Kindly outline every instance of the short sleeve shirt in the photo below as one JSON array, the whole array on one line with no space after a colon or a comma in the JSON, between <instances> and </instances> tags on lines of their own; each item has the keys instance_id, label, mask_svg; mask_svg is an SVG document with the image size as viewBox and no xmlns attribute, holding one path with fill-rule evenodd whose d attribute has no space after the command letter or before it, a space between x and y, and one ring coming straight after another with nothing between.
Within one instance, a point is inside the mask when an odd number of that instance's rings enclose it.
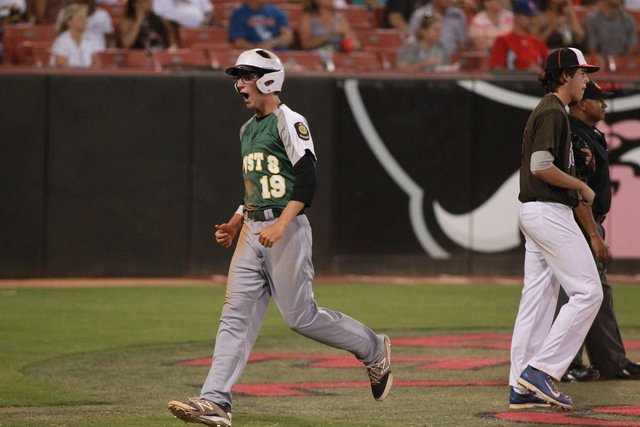
<instances>
[{"instance_id":1,"label":"short sleeve shirt","mask_svg":"<svg viewBox=\"0 0 640 427\"><path fill-rule=\"evenodd\" d=\"M97 52L104 51L104 46L95 35L86 31L84 32L79 47L74 41L69 31L65 31L55 39L52 49L51 66L55 65L55 57L56 55L68 58L68 66L73 67L88 68L92 66L93 62L93 55Z\"/></svg>"},{"instance_id":2,"label":"short sleeve shirt","mask_svg":"<svg viewBox=\"0 0 640 427\"><path fill-rule=\"evenodd\" d=\"M513 14L511 11L501 10L499 17L499 21L497 26L490 20L485 10L480 12L471 20L469 28L469 37L472 39L479 39L488 51L491 51L496 38L510 32L513 26Z\"/></svg>"},{"instance_id":3,"label":"short sleeve shirt","mask_svg":"<svg viewBox=\"0 0 640 427\"><path fill-rule=\"evenodd\" d=\"M245 186L244 207L249 211L272 209L284 210L290 198L295 181L294 165L305 155L307 149L315 156L313 142L306 119L282 103L274 112L259 120L255 116L243 125L240 131L241 147L243 159L243 174Z\"/></svg>"},{"instance_id":4,"label":"short sleeve shirt","mask_svg":"<svg viewBox=\"0 0 640 427\"><path fill-rule=\"evenodd\" d=\"M493 68L499 67L511 70L527 70L533 65L544 67L544 62L548 55L548 49L545 43L537 37L532 35L521 36L513 32L497 37L491 53L490 66Z\"/></svg>"},{"instance_id":5,"label":"short sleeve shirt","mask_svg":"<svg viewBox=\"0 0 640 427\"><path fill-rule=\"evenodd\" d=\"M439 65L444 65L448 63L449 57L442 44L441 43L437 43L430 48L422 47L417 41L408 41L403 44L397 56L397 62L400 62L408 64L414 64L430 58L439 58ZM430 71L434 69L435 65L424 67L422 71Z\"/></svg>"},{"instance_id":6,"label":"short sleeve shirt","mask_svg":"<svg viewBox=\"0 0 640 427\"><path fill-rule=\"evenodd\" d=\"M252 43L258 43L276 38L280 35L280 28L290 26L285 14L280 8L269 4L264 4L261 10L256 11L244 4L233 12L229 26L228 38L230 42L240 38L243 38Z\"/></svg>"},{"instance_id":7,"label":"short sleeve shirt","mask_svg":"<svg viewBox=\"0 0 640 427\"><path fill-rule=\"evenodd\" d=\"M577 191L551 185L537 178L532 174L530 166L532 153L540 151L549 151L554 157L554 166L571 176L575 176L575 166L570 135L570 129L568 115L563 104L556 96L548 94L540 102L531 114L524 132L522 147L522 165L520 171L520 191L519 198L520 202L537 201L543 201L559 203L574 207L578 206L578 196Z\"/></svg>"},{"instance_id":8,"label":"short sleeve shirt","mask_svg":"<svg viewBox=\"0 0 640 427\"><path fill-rule=\"evenodd\" d=\"M441 34L440 41L449 55L457 53L459 49L459 44L468 42L466 14L461 9L454 7L448 7L441 19ZM415 10L409 22L410 30L410 34L414 36L423 17L434 13L432 3Z\"/></svg>"},{"instance_id":9,"label":"short sleeve shirt","mask_svg":"<svg viewBox=\"0 0 640 427\"><path fill-rule=\"evenodd\" d=\"M586 17L584 23L586 34L586 45L591 48L595 48L598 54L604 55L623 56L627 54L627 48L631 46L638 46L638 37L636 24L632 17L620 10L616 14L613 19L608 19L599 9Z\"/></svg>"}]
</instances>

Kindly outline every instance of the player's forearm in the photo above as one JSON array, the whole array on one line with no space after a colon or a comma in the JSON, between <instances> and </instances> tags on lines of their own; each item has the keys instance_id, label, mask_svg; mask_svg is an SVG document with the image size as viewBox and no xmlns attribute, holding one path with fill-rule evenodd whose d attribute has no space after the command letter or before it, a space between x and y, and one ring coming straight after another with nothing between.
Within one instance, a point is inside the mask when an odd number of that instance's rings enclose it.
<instances>
[{"instance_id":1,"label":"player's forearm","mask_svg":"<svg viewBox=\"0 0 640 427\"><path fill-rule=\"evenodd\" d=\"M288 226L291 221L300 213L305 206L305 204L301 202L293 200L290 200L287 204L285 208L282 212L276 223L284 229Z\"/></svg>"},{"instance_id":2,"label":"player's forearm","mask_svg":"<svg viewBox=\"0 0 640 427\"><path fill-rule=\"evenodd\" d=\"M593 214L592 209L584 205L580 204L579 206L574 209L574 211L578 220L584 229L590 237L600 236L599 235Z\"/></svg>"},{"instance_id":3,"label":"player's forearm","mask_svg":"<svg viewBox=\"0 0 640 427\"><path fill-rule=\"evenodd\" d=\"M534 171L532 173L535 177L543 181L548 184L558 187L581 191L586 185L584 182L563 172L555 166L551 166L550 168L542 170Z\"/></svg>"}]
</instances>

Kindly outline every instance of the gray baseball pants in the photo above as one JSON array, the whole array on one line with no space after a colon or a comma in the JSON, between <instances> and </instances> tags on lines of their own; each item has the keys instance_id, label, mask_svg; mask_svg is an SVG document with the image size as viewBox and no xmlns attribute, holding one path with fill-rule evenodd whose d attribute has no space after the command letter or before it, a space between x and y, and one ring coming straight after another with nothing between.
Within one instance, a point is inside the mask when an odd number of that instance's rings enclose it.
<instances>
[{"instance_id":1,"label":"gray baseball pants","mask_svg":"<svg viewBox=\"0 0 640 427\"><path fill-rule=\"evenodd\" d=\"M318 307L312 289L314 270L311 258L312 252L312 230L305 215L298 215L288 226L282 238L270 248L263 247L254 233L276 221L256 221L246 219L240 233L229 271L226 296L217 336L211 369L201 391L201 397L220 404L232 405L231 388L237 381L245 366L262 324L271 297L285 321L292 330L321 343L351 352L364 364L375 363L383 351L383 340L365 325L341 313Z\"/></svg>"}]
</instances>

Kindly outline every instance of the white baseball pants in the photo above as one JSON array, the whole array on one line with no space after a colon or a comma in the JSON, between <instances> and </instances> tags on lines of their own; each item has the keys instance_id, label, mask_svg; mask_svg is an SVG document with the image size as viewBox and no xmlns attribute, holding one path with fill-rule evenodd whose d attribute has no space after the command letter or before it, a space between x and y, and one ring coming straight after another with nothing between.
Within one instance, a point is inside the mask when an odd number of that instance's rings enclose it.
<instances>
[{"instance_id":1,"label":"white baseball pants","mask_svg":"<svg viewBox=\"0 0 640 427\"><path fill-rule=\"evenodd\" d=\"M598 272L588 244L575 221L572 208L563 204L547 202L530 202L522 204L519 214L519 225L526 239L524 287L514 328L511 347L511 365L509 382L510 386L517 386L517 380L525 368L529 365L546 373L558 381L563 376L582 344L598 311L603 297ZM569 302L563 306L554 322L554 315L560 285L569 297Z\"/></svg>"},{"instance_id":2,"label":"white baseball pants","mask_svg":"<svg viewBox=\"0 0 640 427\"><path fill-rule=\"evenodd\" d=\"M288 226L282 238L276 242L272 248L263 247L254 233L273 223L277 220L261 221L245 220L230 267L227 286L227 291L217 336L211 369L201 391L201 397L220 404L232 404L231 388L236 383L246 364L263 322L269 302L272 297L285 322L292 330L321 343L351 352L364 364L375 363L383 351L383 340L368 327L348 316L318 306L314 299L312 288L314 270L311 258L312 242L311 228L306 215L298 215Z\"/></svg>"}]
</instances>

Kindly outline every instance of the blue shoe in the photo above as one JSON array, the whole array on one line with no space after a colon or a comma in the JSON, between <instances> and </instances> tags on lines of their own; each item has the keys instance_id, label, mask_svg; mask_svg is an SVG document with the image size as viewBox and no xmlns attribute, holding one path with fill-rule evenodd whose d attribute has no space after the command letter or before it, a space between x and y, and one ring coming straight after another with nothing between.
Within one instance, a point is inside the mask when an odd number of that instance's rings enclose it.
<instances>
[{"instance_id":1,"label":"blue shoe","mask_svg":"<svg viewBox=\"0 0 640 427\"><path fill-rule=\"evenodd\" d=\"M518 393L511 387L511 391L509 399L509 408L512 409L544 408L547 408L551 406L548 402L538 397L533 393L525 395Z\"/></svg>"},{"instance_id":2,"label":"blue shoe","mask_svg":"<svg viewBox=\"0 0 640 427\"><path fill-rule=\"evenodd\" d=\"M570 397L559 392L552 378L545 373L530 366L528 366L522 373L517 382L529 390L535 393L539 398L543 399L549 403L560 407L564 409L570 409L573 407L573 403Z\"/></svg>"}]
</instances>

